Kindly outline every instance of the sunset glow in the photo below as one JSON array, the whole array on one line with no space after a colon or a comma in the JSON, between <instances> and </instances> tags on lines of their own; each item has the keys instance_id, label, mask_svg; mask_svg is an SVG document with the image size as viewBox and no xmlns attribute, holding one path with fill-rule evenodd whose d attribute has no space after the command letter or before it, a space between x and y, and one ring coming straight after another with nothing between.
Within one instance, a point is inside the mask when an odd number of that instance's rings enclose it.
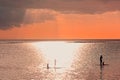
<instances>
[{"instance_id":1,"label":"sunset glow","mask_svg":"<svg viewBox=\"0 0 120 80\"><path fill-rule=\"evenodd\" d=\"M9 30L0 30L0 34L1 34L0 38L3 39L100 39L115 38L119 38L119 18L120 12L111 12L103 14L92 15L74 14L59 14L57 15L55 20L46 21L43 23L39 23L39 22L41 18L38 19L38 15L40 15L35 12L30 12L29 10L29 14L27 13L26 12L25 20L24 22L28 21L27 24L23 24L22 27L17 28L13 28ZM31 22L32 22L32 24L28 24ZM29 19L27 17L28 15ZM30 16L32 17L29 17Z\"/></svg>"},{"instance_id":2,"label":"sunset glow","mask_svg":"<svg viewBox=\"0 0 120 80\"><path fill-rule=\"evenodd\" d=\"M82 0L84 1L78 0L73 1L61 0L51 0L53 1L45 0L47 1L41 0L35 0L27 1L29 0L21 1L17 1L19 2L13 1L7 1L7 0L1 2L0 11L1 15L0 16L0 39L118 39L120 38L119 33L120 35L120 23L119 25L120 17L120 10L119 5L120 1L118 0L113 0L115 1L109 0L105 0L107 1L101 0L90 0L92 1L86 0ZM9 5L6 4L8 3Z\"/></svg>"},{"instance_id":3,"label":"sunset glow","mask_svg":"<svg viewBox=\"0 0 120 80\"><path fill-rule=\"evenodd\" d=\"M109 80L116 80L120 79L120 71L119 73L120 65L120 35L120 0L0 0L0 80L104 80L102 79ZM116 68L113 70L114 66Z\"/></svg>"}]
</instances>

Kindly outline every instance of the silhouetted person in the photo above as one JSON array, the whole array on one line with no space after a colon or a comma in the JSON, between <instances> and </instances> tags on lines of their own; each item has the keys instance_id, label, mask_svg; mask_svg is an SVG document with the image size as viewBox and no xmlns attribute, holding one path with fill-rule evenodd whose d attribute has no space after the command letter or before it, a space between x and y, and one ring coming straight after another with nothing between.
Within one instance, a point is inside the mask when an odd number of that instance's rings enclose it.
<instances>
[{"instance_id":1,"label":"silhouetted person","mask_svg":"<svg viewBox=\"0 0 120 80\"><path fill-rule=\"evenodd\" d=\"M49 69L49 64L47 62L47 69Z\"/></svg>"},{"instance_id":2,"label":"silhouetted person","mask_svg":"<svg viewBox=\"0 0 120 80\"><path fill-rule=\"evenodd\" d=\"M103 64L103 59L102 61L103 57L104 56L100 55L100 66L104 65Z\"/></svg>"},{"instance_id":3,"label":"silhouetted person","mask_svg":"<svg viewBox=\"0 0 120 80\"><path fill-rule=\"evenodd\" d=\"M56 68L56 58L54 61L54 68Z\"/></svg>"}]
</instances>

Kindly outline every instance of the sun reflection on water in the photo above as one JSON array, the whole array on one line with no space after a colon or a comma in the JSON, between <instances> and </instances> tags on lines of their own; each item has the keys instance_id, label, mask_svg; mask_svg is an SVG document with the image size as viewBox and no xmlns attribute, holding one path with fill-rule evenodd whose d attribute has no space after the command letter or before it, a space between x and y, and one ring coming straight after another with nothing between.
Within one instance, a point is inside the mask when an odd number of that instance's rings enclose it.
<instances>
[{"instance_id":1,"label":"sun reflection on water","mask_svg":"<svg viewBox=\"0 0 120 80\"><path fill-rule=\"evenodd\" d=\"M44 42L36 42L32 44L39 50L36 51L43 52L41 53L45 56L46 60L46 63L48 63L50 67L54 67L55 62L54 64L55 60L56 62L56 67L62 67L66 68L70 67L75 54L77 50L81 45L82 44L71 43L63 41L48 41Z\"/></svg>"}]
</instances>

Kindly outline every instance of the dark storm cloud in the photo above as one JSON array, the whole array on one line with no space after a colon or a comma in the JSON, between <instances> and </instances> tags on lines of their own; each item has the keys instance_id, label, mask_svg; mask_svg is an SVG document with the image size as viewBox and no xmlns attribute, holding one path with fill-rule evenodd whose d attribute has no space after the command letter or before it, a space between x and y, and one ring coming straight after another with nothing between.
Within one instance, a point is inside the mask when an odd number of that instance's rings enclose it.
<instances>
[{"instance_id":1,"label":"dark storm cloud","mask_svg":"<svg viewBox=\"0 0 120 80\"><path fill-rule=\"evenodd\" d=\"M62 13L74 13L91 14L98 14L110 11L119 11L120 9L120 0L0 0L0 29L7 29L12 27L10 26L19 26L23 23L23 19L25 15L26 9L47 9L58 11ZM45 14L41 14L41 16L38 16L37 22L45 22L45 20L49 19L53 19L54 17L54 15ZM36 21L27 20L29 21L26 21L26 23L31 23Z\"/></svg>"}]
</instances>

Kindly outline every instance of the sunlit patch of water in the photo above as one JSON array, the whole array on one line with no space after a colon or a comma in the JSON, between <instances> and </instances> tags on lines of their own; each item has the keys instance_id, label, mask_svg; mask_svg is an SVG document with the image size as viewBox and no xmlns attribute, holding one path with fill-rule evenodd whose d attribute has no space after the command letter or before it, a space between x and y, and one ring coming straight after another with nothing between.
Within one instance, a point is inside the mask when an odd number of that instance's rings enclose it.
<instances>
[{"instance_id":1,"label":"sunlit patch of water","mask_svg":"<svg viewBox=\"0 0 120 80\"><path fill-rule=\"evenodd\" d=\"M53 68L56 67L56 69L59 69L62 68L60 69L65 68L70 68L75 54L78 48L82 46L83 45L76 43L78 44L74 43L71 43L63 41L49 41L45 42L36 42L31 44L37 48L37 52L42 52L42 55L43 53L46 60L46 66L48 63L49 67Z\"/></svg>"}]
</instances>

